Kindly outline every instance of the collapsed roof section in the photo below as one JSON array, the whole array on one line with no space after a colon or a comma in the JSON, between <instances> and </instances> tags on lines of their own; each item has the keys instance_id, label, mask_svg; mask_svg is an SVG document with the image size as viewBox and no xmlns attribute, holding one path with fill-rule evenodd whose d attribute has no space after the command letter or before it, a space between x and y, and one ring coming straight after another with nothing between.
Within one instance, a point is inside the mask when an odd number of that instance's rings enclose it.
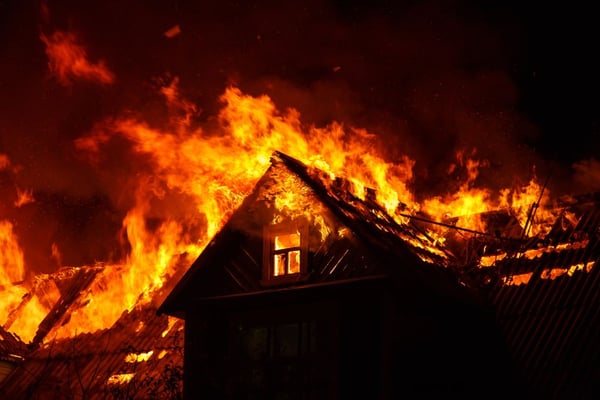
<instances>
[{"instance_id":1,"label":"collapsed roof section","mask_svg":"<svg viewBox=\"0 0 600 400\"><path fill-rule=\"evenodd\" d=\"M95 294L108 289L110 274L120 273L119 267L98 264L93 266L63 268L54 273L38 275L30 285L22 284L17 293L24 293L8 312L4 327L0 327L0 377L0 398L28 398L51 399L84 398L94 399L135 397L140 398L175 398L180 394L183 363L183 321L165 316L157 316L155 305L151 302L140 305L131 310L116 310L121 316L106 328L89 333L71 331L76 328L69 325L70 321L95 298ZM26 332L26 336L21 338L8 330Z\"/></svg>"}]
</instances>

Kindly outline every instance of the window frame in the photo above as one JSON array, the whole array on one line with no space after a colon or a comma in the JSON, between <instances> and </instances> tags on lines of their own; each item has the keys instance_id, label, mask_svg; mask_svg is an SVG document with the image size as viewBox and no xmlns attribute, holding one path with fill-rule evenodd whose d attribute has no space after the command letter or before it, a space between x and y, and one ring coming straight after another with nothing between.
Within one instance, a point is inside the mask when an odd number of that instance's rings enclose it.
<instances>
[{"instance_id":1,"label":"window frame","mask_svg":"<svg viewBox=\"0 0 600 400\"><path fill-rule=\"evenodd\" d=\"M271 286L281 284L287 284L306 280L308 276L308 227L307 223L298 222L294 223L283 223L265 226L263 230L263 270L261 283L266 286ZM286 253L285 249L275 250L275 237L284 235L296 233L297 231L300 235L300 247L289 247L290 251L300 250L300 259L299 272L295 273L287 273L280 275L275 275L275 255L278 254Z\"/></svg>"}]
</instances>

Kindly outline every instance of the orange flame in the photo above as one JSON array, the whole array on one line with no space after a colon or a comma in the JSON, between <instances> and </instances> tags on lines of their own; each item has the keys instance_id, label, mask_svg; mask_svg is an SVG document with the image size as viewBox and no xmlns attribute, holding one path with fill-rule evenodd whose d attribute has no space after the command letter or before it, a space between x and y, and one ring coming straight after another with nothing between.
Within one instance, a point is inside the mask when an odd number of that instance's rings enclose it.
<instances>
[{"instance_id":1,"label":"orange flame","mask_svg":"<svg viewBox=\"0 0 600 400\"><path fill-rule=\"evenodd\" d=\"M9 221L0 221L0 287L7 287L12 285L12 283L22 281L25 275L24 262L24 256L13 231L13 226Z\"/></svg>"},{"instance_id":2,"label":"orange flame","mask_svg":"<svg viewBox=\"0 0 600 400\"><path fill-rule=\"evenodd\" d=\"M0 308L0 324L5 325L10 313L20 302L22 297L27 291L20 286L14 284L21 281L25 278L24 260L24 256L15 236L13 230L13 226L9 221L0 221L0 304L3 304Z\"/></svg>"},{"instance_id":3,"label":"orange flame","mask_svg":"<svg viewBox=\"0 0 600 400\"><path fill-rule=\"evenodd\" d=\"M549 223L557 219L557 211L553 211L550 205L550 194L548 190L544 188L533 178L527 185L520 188L516 188L511 190L505 189L501 191L500 206L509 206L519 221L521 226L529 230L525 233L535 235L549 229Z\"/></svg>"},{"instance_id":4,"label":"orange flame","mask_svg":"<svg viewBox=\"0 0 600 400\"><path fill-rule=\"evenodd\" d=\"M480 218L480 214L497 208L492 199L492 194L490 190L485 188L478 188L474 186L480 168L487 166L487 162L483 162L467 157L462 150L456 154L457 164L452 164L448 171L451 174L460 168L464 168L466 173L466 180L460 184L459 189L454 193L450 193L443 197L439 196L424 200L422 210L440 221L453 217L457 218L455 225L478 231L485 231L486 227L484 223Z\"/></svg>"},{"instance_id":5,"label":"orange flame","mask_svg":"<svg viewBox=\"0 0 600 400\"><path fill-rule=\"evenodd\" d=\"M46 47L46 53L49 60L49 69L58 79L63 85L67 86L71 84L73 79L80 79L92 81L104 84L109 84L113 83L115 79L113 73L105 66L103 61L93 63L88 60L86 49L78 43L77 37L73 33L69 32L56 31L49 37L41 33L40 38L44 43Z\"/></svg>"},{"instance_id":6,"label":"orange flame","mask_svg":"<svg viewBox=\"0 0 600 400\"><path fill-rule=\"evenodd\" d=\"M221 98L224 105L219 114L218 126L205 129L192 127L192 117L197 111L197 106L180 97L177 77L161 89L173 117L167 130L152 126L140 118L128 117L111 119L99 124L89 135L76 141L77 147L99 160L103 146L115 136L122 136L130 142L134 152L150 159L152 172L140 172L135 191L135 204L122 223L130 250L128 257L120 264L107 267L102 275L107 284L91 289L86 306L74 313L63 329L65 336L109 326L125 311L142 302L150 301L153 292L162 286L166 278L173 273L182 254L191 263L267 169L272 152L279 150L326 172L331 177L348 176L357 197L364 197L364 187L376 187L378 200L393 216L401 203L408 211L422 208L433 215L462 217L461 224L483 229L475 219L469 220L466 216L490 210L503 203L493 200L490 190L474 187L479 168L488 166L461 153L457 155L457 167L465 168L467 176L459 191L444 198L436 197L417 204L409 189L414 161L405 156L397 163L388 162L372 151L374 136L363 130L347 128L337 122L322 128L302 125L299 113L291 108L281 113L268 96L250 97L234 87L227 88ZM151 228L147 223L148 219L154 213L152 202L165 200L167 193L177 193L187 199L185 209L161 215ZM193 235L190 226L200 226ZM513 194L513 201L525 199ZM280 202L287 203L284 195Z\"/></svg>"},{"instance_id":7,"label":"orange flame","mask_svg":"<svg viewBox=\"0 0 600 400\"><path fill-rule=\"evenodd\" d=\"M108 265L100 275L105 284L92 285L80 308L72 313L69 321L54 333L58 338L108 327L117 320L121 313L150 300L153 294L176 269L182 256L186 259L185 264L189 265L237 207L269 165L270 157L275 150L283 151L331 174L351 176L357 195L363 196L364 186L380 186L381 198L391 210L401 202L412 203L412 195L406 188L405 179L411 177L412 160L403 158L400 164L392 164L369 152L374 137L361 130L346 131L339 123L325 128L303 127L295 110L280 113L268 96L253 97L243 94L238 88L227 88L221 99L225 105L219 114L219 125L215 132L192 128L190 116L197 112L195 105L181 98L178 89L178 79L174 80L161 89L173 117L170 131L151 126L143 120L130 117L104 121L89 135L76 141L76 146L98 160L103 145L119 134L131 143L133 152L151 159L152 172L139 174L134 205L123 221L123 229L130 251L128 257L117 265ZM160 215L150 227L147 222L150 216L157 213L152 204L164 200L167 193L178 193L189 201L187 209L169 216ZM190 230L190 226L200 226L198 230ZM389 179L390 171L396 174Z\"/></svg>"},{"instance_id":8,"label":"orange flame","mask_svg":"<svg viewBox=\"0 0 600 400\"><path fill-rule=\"evenodd\" d=\"M2 297L13 295L12 299L3 299L8 306L11 300L14 304L8 309L12 311L7 317L3 324L4 327L14 333L26 342L31 342L36 334L40 324L50 310L56 303L60 297L60 293L58 288L52 279L48 279L48 275L41 275L34 278L32 286L28 288L29 282L11 287L8 291L0 292ZM20 294L19 300L15 297Z\"/></svg>"},{"instance_id":9,"label":"orange flame","mask_svg":"<svg viewBox=\"0 0 600 400\"><path fill-rule=\"evenodd\" d=\"M27 204L34 202L35 200L33 196L33 192L30 190L22 190L18 188L17 189L17 199L14 203L15 207L20 207Z\"/></svg>"},{"instance_id":10,"label":"orange flame","mask_svg":"<svg viewBox=\"0 0 600 400\"><path fill-rule=\"evenodd\" d=\"M80 333L90 332L111 327L123 313L130 311L137 305L142 305L151 302L153 293L160 288L173 270L183 261L188 266L201 250L201 246L195 243L184 233L181 223L173 220L166 221L154 230L148 229L145 217L148 211L148 204L140 198L140 203L128 213L122 223L131 247L131 252L122 264L106 266L80 301L80 307L74 310L69 321L52 333L52 337L61 338L74 336Z\"/></svg>"},{"instance_id":11,"label":"orange flame","mask_svg":"<svg viewBox=\"0 0 600 400\"><path fill-rule=\"evenodd\" d=\"M483 162L464 157L464 152L458 152L457 157L457 164L453 165L448 172L454 172L461 166L466 170L466 178L457 191L443 196L436 196L423 200L421 209L438 221L454 218L454 225L480 232L486 232L487 227L485 222L481 219L481 214L494 210L506 210L517 219L522 229L527 229L526 234L535 235L547 232L560 211L553 209L550 198L550 192L533 178L524 186L500 189L496 196L490 189L476 187L475 183L480 169L488 166L487 162Z\"/></svg>"},{"instance_id":12,"label":"orange flame","mask_svg":"<svg viewBox=\"0 0 600 400\"><path fill-rule=\"evenodd\" d=\"M496 199L491 191L475 186L479 170L488 166L485 161L477 160L474 153L457 153L457 162L449 172L465 169L464 179L457 192L430 198L418 203L410 189L415 162L406 155L392 163L374 152L375 136L364 130L344 126L336 122L324 127L307 126L301 123L298 111L291 109L279 111L268 95L253 97L234 87L227 88L221 96L223 106L216 121L206 126L194 126L194 117L198 112L197 105L181 97L177 77L160 89L172 118L162 127L151 125L140 116L118 116L99 122L89 134L75 141L76 148L100 165L103 161L102 150L115 136L128 142L133 156L145 159L144 168L136 171L133 187L127 189L132 204L122 223L122 233L127 251L127 257L114 263L102 264L102 270L70 312L70 319L47 336L59 338L109 328L123 313L153 300L154 294L181 268L189 266L251 190L270 164L270 158L274 151L281 151L325 172L332 179L340 175L347 178L355 195L364 199L365 187L376 189L378 203L401 223L407 222L406 214L422 210L440 220L458 218L457 225L481 231L486 228L476 214L502 207L513 211L524 226L527 220L526 207L537 206L534 223L544 220L548 195L533 179L526 188L504 189ZM75 77L88 77L109 84L113 78L102 64L92 65L87 62L84 49L74 44L76 38L64 33L56 33L49 39L44 37L53 70L62 81ZM294 207L298 198L281 196L277 208ZM62 66L58 59L78 63L75 69ZM60 248L52 248L53 256L60 260ZM74 45L74 53L68 53L62 46ZM16 243L13 238L0 244ZM10 284L15 276L5 279ZM328 225L314 220L324 228Z\"/></svg>"},{"instance_id":13,"label":"orange flame","mask_svg":"<svg viewBox=\"0 0 600 400\"><path fill-rule=\"evenodd\" d=\"M4 155L5 154L0 153L0 170L7 168L10 164L10 160L9 160L8 156Z\"/></svg>"}]
</instances>

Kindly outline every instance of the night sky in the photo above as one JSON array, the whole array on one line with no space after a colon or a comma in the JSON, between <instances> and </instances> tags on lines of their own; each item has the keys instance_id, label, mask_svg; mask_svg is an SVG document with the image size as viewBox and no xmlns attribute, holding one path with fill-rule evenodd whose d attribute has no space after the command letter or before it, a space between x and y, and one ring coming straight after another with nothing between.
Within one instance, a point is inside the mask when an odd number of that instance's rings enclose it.
<instances>
[{"instance_id":1,"label":"night sky","mask_svg":"<svg viewBox=\"0 0 600 400\"><path fill-rule=\"evenodd\" d=\"M416 160L414 189L429 194L442 191L448 178L445 174L458 149L466 149L489 161L489 171L481 177L481 185L500 186L528 179L533 172L548 179L553 193L600 191L599 61L595 60L600 29L591 5L552 5L547 2L488 1L334 1L312 0L304 2L164 1L0 1L0 150L20 171L0 173L0 195L7 200L0 208L0 218L12 218L28 247L38 243L88 242L64 262L81 263L104 257L114 249L113 242L95 239L110 236L119 226L124 212L108 179L77 153L72 141L86 134L98 120L132 110L144 112L151 123L161 117L157 87L178 76L183 95L201 108L195 124L209 124L221 105L216 101L227 85L235 84L248 94L269 94L279 108L294 107L300 111L303 122L323 126L334 121L370 130L381 138L380 151L392 162L405 154ZM92 60L101 60L116 76L113 84L79 81L63 84L50 74L41 35L59 31L75 32ZM37 206L16 212L10 206L16 186L33 189ZM42 263L46 253L28 255L30 263ZM163 34L178 24L182 33L170 38Z\"/></svg>"}]
</instances>

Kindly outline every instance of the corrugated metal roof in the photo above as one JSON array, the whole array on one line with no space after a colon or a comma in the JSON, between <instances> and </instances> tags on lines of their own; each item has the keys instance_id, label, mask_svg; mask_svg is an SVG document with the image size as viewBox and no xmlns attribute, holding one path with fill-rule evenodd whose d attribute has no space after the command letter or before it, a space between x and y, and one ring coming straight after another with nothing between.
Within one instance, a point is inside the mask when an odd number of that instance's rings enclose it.
<instances>
[{"instance_id":1,"label":"corrugated metal roof","mask_svg":"<svg viewBox=\"0 0 600 400\"><path fill-rule=\"evenodd\" d=\"M576 214L576 223L563 225L542 237L534 238L516 252L491 266L481 269L494 271L495 278L488 292L489 301L495 306L498 324L502 331L516 363L534 396L546 399L577 399L600 398L600 209L597 201L571 205L568 210Z\"/></svg>"},{"instance_id":2,"label":"corrugated metal roof","mask_svg":"<svg viewBox=\"0 0 600 400\"><path fill-rule=\"evenodd\" d=\"M79 398L91 399L124 398L147 399L155 398L174 399L181 395L183 364L183 321L165 316L157 316L155 307L150 304L122 316L112 328L99 332L79 335L73 338L53 341L46 341L43 345L26 356L25 360L6 380L0 388L0 399L66 399Z\"/></svg>"},{"instance_id":3,"label":"corrugated metal roof","mask_svg":"<svg viewBox=\"0 0 600 400\"><path fill-rule=\"evenodd\" d=\"M16 352L23 357L0 385L0 399L84 399L129 398L143 399L158 398L176 398L181 395L183 360L183 321L170 317L157 315L156 308L151 302L137 307L130 312L125 311L113 326L101 331L81 334L65 339L53 339L52 336L63 323L67 323L71 313L82 307L78 299L95 280L101 278L103 266L97 265L92 267L64 268L55 273L39 276L29 292L11 314L12 322L28 316L19 314L34 297L43 298L51 308L40 324L33 340L26 345L13 335L1 329L0 356ZM50 283L58 290L59 295L44 296Z\"/></svg>"}]
</instances>

